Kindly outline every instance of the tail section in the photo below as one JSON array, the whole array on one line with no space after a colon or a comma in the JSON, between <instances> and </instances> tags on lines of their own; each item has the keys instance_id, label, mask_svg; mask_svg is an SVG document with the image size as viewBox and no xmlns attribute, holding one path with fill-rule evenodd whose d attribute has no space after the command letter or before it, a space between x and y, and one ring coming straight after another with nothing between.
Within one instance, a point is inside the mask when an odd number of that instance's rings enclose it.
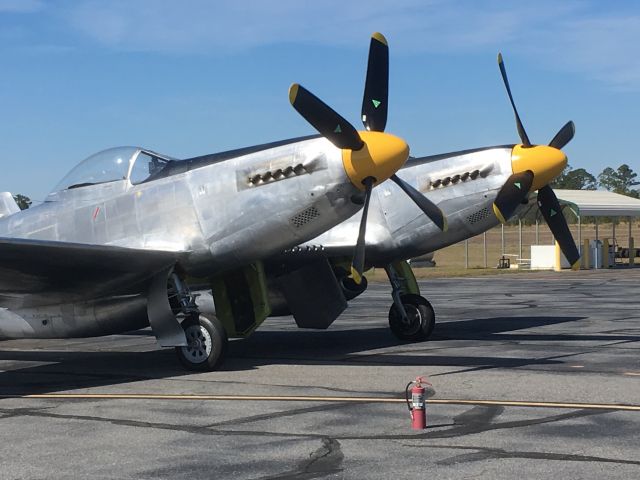
<instances>
[{"instance_id":1,"label":"tail section","mask_svg":"<svg viewBox=\"0 0 640 480\"><path fill-rule=\"evenodd\" d=\"M10 192L0 192L0 218L2 218L11 215L20 211L20 209L14 199Z\"/></svg>"}]
</instances>

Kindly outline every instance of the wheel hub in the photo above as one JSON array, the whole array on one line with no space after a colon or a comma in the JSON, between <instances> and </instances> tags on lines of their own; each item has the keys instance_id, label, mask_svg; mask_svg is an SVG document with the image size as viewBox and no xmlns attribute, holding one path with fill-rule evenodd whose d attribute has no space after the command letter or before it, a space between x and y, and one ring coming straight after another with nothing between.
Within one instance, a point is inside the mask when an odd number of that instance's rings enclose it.
<instances>
[{"instance_id":1,"label":"wheel hub","mask_svg":"<svg viewBox=\"0 0 640 480\"><path fill-rule=\"evenodd\" d=\"M406 313L406 317L401 319L401 322L404 328L408 333L413 333L412 330L417 330L421 325L421 316L420 312L416 306L411 304L404 304L404 308Z\"/></svg>"},{"instance_id":2,"label":"wheel hub","mask_svg":"<svg viewBox=\"0 0 640 480\"><path fill-rule=\"evenodd\" d=\"M205 362L212 352L212 341L211 336L207 330L203 326L197 325L190 325L185 331L188 345L182 348L184 356L186 359L193 363L201 363Z\"/></svg>"}]
</instances>

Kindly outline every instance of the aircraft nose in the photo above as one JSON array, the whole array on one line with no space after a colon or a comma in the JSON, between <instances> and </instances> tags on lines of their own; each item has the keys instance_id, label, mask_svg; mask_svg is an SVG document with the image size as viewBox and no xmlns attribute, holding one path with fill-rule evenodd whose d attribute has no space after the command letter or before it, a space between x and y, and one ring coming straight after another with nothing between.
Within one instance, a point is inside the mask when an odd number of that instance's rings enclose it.
<instances>
[{"instance_id":1,"label":"aircraft nose","mask_svg":"<svg viewBox=\"0 0 640 480\"><path fill-rule=\"evenodd\" d=\"M403 139L387 133L371 131L360 131L359 135L365 145L359 150L342 149L342 155L343 165L349 178L354 185L361 190L366 190L362 180L369 177L373 177L376 185L386 180L395 174L405 163L409 155L409 146Z\"/></svg>"},{"instance_id":2,"label":"aircraft nose","mask_svg":"<svg viewBox=\"0 0 640 480\"><path fill-rule=\"evenodd\" d=\"M513 173L520 173L528 170L534 173L534 178L530 191L534 191L539 189L546 185L562 173L567 164L567 156L560 150L551 146L539 145L528 147L521 145L517 145L512 149L511 160Z\"/></svg>"}]
</instances>

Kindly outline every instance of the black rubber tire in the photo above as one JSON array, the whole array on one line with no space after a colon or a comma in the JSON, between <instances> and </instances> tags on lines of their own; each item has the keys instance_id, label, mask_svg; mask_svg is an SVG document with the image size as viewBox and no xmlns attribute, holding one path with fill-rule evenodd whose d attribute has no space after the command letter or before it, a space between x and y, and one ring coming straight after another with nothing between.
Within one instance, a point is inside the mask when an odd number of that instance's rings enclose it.
<instances>
[{"instance_id":1,"label":"black rubber tire","mask_svg":"<svg viewBox=\"0 0 640 480\"><path fill-rule=\"evenodd\" d=\"M431 334L435 326L435 313L432 306L424 297L413 294L407 294L400 296L409 320L408 323L403 322L399 311L394 302L389 311L389 326L393 334L400 340L417 342L427 340Z\"/></svg>"},{"instance_id":2,"label":"black rubber tire","mask_svg":"<svg viewBox=\"0 0 640 480\"><path fill-rule=\"evenodd\" d=\"M180 362L186 369L194 371L212 371L221 365L224 360L228 343L228 338L225 330L220 321L214 315L209 318L200 315L194 315L181 323L187 337L188 347L176 347L175 349ZM206 344L209 340L211 348ZM199 342L194 346L195 341Z\"/></svg>"}]
</instances>

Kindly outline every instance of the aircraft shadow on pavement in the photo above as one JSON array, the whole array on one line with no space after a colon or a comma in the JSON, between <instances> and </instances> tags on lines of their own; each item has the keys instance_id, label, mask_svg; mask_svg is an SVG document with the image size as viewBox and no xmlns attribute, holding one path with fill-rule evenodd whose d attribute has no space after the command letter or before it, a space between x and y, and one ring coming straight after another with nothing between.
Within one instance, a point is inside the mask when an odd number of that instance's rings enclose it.
<instances>
[{"instance_id":1,"label":"aircraft shadow on pavement","mask_svg":"<svg viewBox=\"0 0 640 480\"><path fill-rule=\"evenodd\" d=\"M448 348L455 348L461 355L453 356L438 351L448 347L442 342L456 340L464 341L475 340L467 346L477 346L476 340L502 342L519 338L525 341L531 334L512 334L507 332L578 321L587 317L532 317L499 317L445 322L437 324L429 342L421 343L402 342L393 337L388 328L384 327L314 331L307 330L287 331L259 330L250 338L231 344L229 357L223 368L227 370L247 368L248 363L256 366L276 363L293 364L306 364L321 363L325 364L400 365L421 365L513 367L541 363L560 363L524 358L507 358L487 356L476 357L464 355L465 344L458 343ZM554 340L554 335L536 335L542 339ZM584 336L570 336L576 340L584 340ZM560 335L562 340L567 340L566 336ZM339 318L335 326L340 327ZM600 338L613 338L609 335Z\"/></svg>"},{"instance_id":2,"label":"aircraft shadow on pavement","mask_svg":"<svg viewBox=\"0 0 640 480\"><path fill-rule=\"evenodd\" d=\"M512 368L530 365L550 365L562 363L562 360L548 360L525 356L520 358L484 355L464 355L465 346L478 347L478 341L484 341L482 347L490 353L493 347L489 343L517 340L565 341L604 340L640 340L640 336L626 335L592 335L540 333L531 332L513 333L519 330L531 329L579 321L586 317L502 317L442 322L437 325L431 341L419 344L401 342L394 338L386 327L344 329L337 320L335 329L323 331L293 330L259 330L248 339L230 342L228 356L221 370L227 372L249 370L265 365L351 365L374 366L391 365L428 366L432 365L476 368ZM177 362L173 349L162 349L144 352L128 351L104 351L0 350L0 361L15 362L48 362L43 365L10 368L0 373L0 395L21 395L127 384L126 391L140 391L144 386L131 387L136 383L156 379L190 376ZM213 371L200 379L215 383L217 374ZM131 333L146 336L149 330ZM456 350L457 355L450 355L451 348ZM494 352L500 353L497 343ZM455 341L453 345L446 344Z\"/></svg>"},{"instance_id":3,"label":"aircraft shadow on pavement","mask_svg":"<svg viewBox=\"0 0 640 480\"><path fill-rule=\"evenodd\" d=\"M179 364L172 349L160 349L153 351L138 352L132 351L50 351L40 350L18 351L2 351L0 345L0 361L21 362L48 362L40 365L22 367L20 364L14 369L9 369L0 372L0 395L22 395L47 393L51 392L135 383L149 380L190 375ZM126 392L131 389L121 389Z\"/></svg>"}]
</instances>

